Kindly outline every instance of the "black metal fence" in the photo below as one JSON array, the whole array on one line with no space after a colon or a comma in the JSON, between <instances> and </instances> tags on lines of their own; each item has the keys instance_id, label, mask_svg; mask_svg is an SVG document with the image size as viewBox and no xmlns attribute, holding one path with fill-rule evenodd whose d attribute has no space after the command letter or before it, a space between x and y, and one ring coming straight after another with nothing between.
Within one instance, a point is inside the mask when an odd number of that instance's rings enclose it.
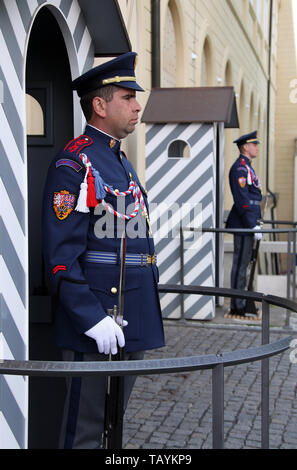
<instances>
[{"instance_id":1,"label":"black metal fence","mask_svg":"<svg viewBox=\"0 0 297 470\"><path fill-rule=\"evenodd\" d=\"M289 282L288 276L288 272L290 267L289 264L289 257L292 261L290 250L290 239L292 236L293 243L293 247L292 251L293 257L293 263L296 264L296 234L292 233L288 233L287 244L287 279ZM292 221L280 220L263 220L263 225L271 225L273 230L279 228L278 226L286 225L296 229L297 227L297 222ZM278 253L272 253L273 257L274 264L273 269L273 274L280 274L280 267L281 263L277 254ZM279 241L276 233L271 233L269 238L273 241ZM289 283L287 281L287 294L288 296ZM294 247L295 244L295 249Z\"/></svg>"},{"instance_id":2,"label":"black metal fence","mask_svg":"<svg viewBox=\"0 0 297 470\"><path fill-rule=\"evenodd\" d=\"M264 223L292 225L295 228L275 229L260 228L262 230L246 229L242 229L206 228L180 227L180 282L182 286L184 283L184 232L213 233L217 237L220 235L225 233L234 234L238 233L243 234L251 234L259 232L263 234L266 233L274 235L279 234L287 234L287 298L296 301L296 271L295 267L296 247L297 222L281 221L263 221ZM220 281L217 264L216 262L215 271L216 287L219 287ZM181 317L184 318L184 307L183 296L181 296ZM288 308L285 322L287 328L289 325L289 321L290 311ZM216 249L220 244L216 243ZM216 254L216 259L218 259L217 252Z\"/></svg>"},{"instance_id":3,"label":"black metal fence","mask_svg":"<svg viewBox=\"0 0 297 470\"><path fill-rule=\"evenodd\" d=\"M262 346L218 354L203 355L186 357L137 361L87 362L24 361L10 360L0 361L0 374L28 376L80 376L95 375L110 376L143 375L173 373L208 369L212 369L212 418L213 448L220 449L224 448L224 368L250 362L261 361L261 448L269 448L269 358L283 352L289 348L292 339L291 335L274 343L269 343L269 325L270 305L276 305L297 312L297 304L290 300L258 293L219 288L189 286L159 285L159 292L233 297L251 299L262 303Z\"/></svg>"}]
</instances>

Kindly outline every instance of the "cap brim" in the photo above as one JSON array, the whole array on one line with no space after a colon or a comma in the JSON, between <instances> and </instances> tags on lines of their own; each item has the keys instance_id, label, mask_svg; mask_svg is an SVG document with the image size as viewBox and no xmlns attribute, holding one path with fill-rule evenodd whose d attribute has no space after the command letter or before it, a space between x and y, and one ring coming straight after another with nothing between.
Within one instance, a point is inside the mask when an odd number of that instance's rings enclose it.
<instances>
[{"instance_id":1,"label":"cap brim","mask_svg":"<svg viewBox=\"0 0 297 470\"><path fill-rule=\"evenodd\" d=\"M114 85L123 88L131 89L137 91L143 92L146 91L135 82L128 81L126 82L123 81L119 83L111 83L111 85Z\"/></svg>"}]
</instances>

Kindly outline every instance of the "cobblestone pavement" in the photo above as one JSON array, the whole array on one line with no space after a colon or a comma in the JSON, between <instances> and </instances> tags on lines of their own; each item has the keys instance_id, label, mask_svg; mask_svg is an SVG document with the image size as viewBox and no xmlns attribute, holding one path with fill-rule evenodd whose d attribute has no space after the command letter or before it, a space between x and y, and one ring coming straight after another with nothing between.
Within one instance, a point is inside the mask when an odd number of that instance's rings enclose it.
<instances>
[{"instance_id":1,"label":"cobblestone pavement","mask_svg":"<svg viewBox=\"0 0 297 470\"><path fill-rule=\"evenodd\" d=\"M158 375L138 376L125 416L123 444L125 449L212 449L211 370L190 372ZM260 391L261 387L260 362L246 364L225 368L225 386L224 395L225 403L224 416L225 448L234 449L253 449L261 447ZM182 322L165 320L166 347L161 349L148 352L145 358L150 359L190 356L200 354L209 354L259 346L261 342L261 332L256 328L241 326L206 324L201 326L199 322ZM290 349L284 353L270 359L270 448L297 449L297 365L290 361ZM289 335L279 331L271 333L271 343Z\"/></svg>"}]
</instances>

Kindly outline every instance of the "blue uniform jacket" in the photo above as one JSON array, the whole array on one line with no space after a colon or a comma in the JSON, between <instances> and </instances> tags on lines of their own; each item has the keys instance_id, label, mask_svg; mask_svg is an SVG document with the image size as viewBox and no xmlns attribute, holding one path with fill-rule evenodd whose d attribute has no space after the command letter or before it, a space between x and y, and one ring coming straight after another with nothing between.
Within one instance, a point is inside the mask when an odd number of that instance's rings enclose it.
<instances>
[{"instance_id":1,"label":"blue uniform jacket","mask_svg":"<svg viewBox=\"0 0 297 470\"><path fill-rule=\"evenodd\" d=\"M120 272L120 239L125 223L127 227L127 253L155 254L153 239L149 236L145 217L140 212L136 219L126 222L104 210L101 204L86 213L76 211L75 208L81 184L85 175L85 168L80 158L81 153L84 153L105 182L121 192L127 190L131 179L140 184L146 205L146 195L131 164L120 150L120 143L87 124L85 134L72 141L55 157L50 166L44 191L43 218L43 235L44 257L52 293L57 298L57 306L55 318L55 339L59 347L84 352L97 352L97 343L83 333L89 329L106 316L106 311L118 302L118 295ZM127 351L145 350L164 346L164 336L160 305L157 287L158 271L155 265L146 266L126 266L124 316L128 323L124 330ZM89 262L84 259L87 250L115 253L119 256L117 265L100 264ZM106 196L105 201L121 212L132 213L134 208L134 200L131 194L125 197Z\"/></svg>"},{"instance_id":2,"label":"blue uniform jacket","mask_svg":"<svg viewBox=\"0 0 297 470\"><path fill-rule=\"evenodd\" d=\"M262 198L259 180L251 166L249 158L241 154L232 166L229 173L229 178L230 186L233 197L234 203L227 219L226 228L253 228L258 225L258 221L261 217L260 203Z\"/></svg>"}]
</instances>

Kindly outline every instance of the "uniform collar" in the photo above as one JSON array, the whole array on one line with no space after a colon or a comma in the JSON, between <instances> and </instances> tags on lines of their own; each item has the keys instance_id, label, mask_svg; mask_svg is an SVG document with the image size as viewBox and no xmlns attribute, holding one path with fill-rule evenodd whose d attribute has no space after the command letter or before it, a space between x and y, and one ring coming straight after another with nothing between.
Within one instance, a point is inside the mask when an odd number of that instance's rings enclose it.
<instances>
[{"instance_id":1,"label":"uniform collar","mask_svg":"<svg viewBox=\"0 0 297 470\"><path fill-rule=\"evenodd\" d=\"M247 164L251 165L252 161L250 158L245 155L241 154L240 154L239 158L241 159L243 158Z\"/></svg>"},{"instance_id":2,"label":"uniform collar","mask_svg":"<svg viewBox=\"0 0 297 470\"><path fill-rule=\"evenodd\" d=\"M122 142L117 139L104 132L97 128L89 124L88 123L85 130L85 134L91 137L95 140L99 140L104 143L111 149L117 153L120 149L121 143Z\"/></svg>"}]
</instances>

